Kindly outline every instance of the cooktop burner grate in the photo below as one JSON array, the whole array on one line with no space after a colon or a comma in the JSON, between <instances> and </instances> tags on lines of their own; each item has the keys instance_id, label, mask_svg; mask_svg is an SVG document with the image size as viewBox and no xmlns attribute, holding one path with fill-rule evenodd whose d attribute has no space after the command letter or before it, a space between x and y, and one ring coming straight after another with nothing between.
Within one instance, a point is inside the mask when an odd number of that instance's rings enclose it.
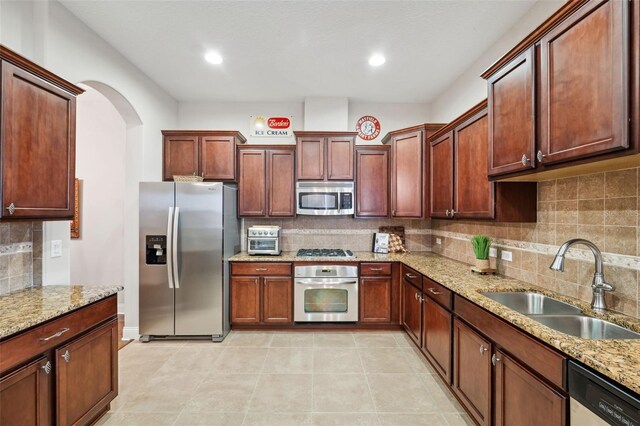
<instances>
[{"instance_id":1,"label":"cooktop burner grate","mask_svg":"<svg viewBox=\"0 0 640 426\"><path fill-rule=\"evenodd\" d=\"M297 252L296 256L301 257L354 257L352 252L350 250L334 249L301 249Z\"/></svg>"}]
</instances>

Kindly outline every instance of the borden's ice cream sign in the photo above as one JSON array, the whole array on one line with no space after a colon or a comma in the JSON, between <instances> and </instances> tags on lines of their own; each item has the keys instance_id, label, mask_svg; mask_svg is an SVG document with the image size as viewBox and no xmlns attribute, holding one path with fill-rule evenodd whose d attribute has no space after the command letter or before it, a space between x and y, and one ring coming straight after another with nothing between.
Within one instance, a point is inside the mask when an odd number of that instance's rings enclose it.
<instances>
[{"instance_id":1,"label":"borden's ice cream sign","mask_svg":"<svg viewBox=\"0 0 640 426\"><path fill-rule=\"evenodd\" d=\"M276 116L272 117L264 116L250 116L250 136L255 137L289 137L293 136L292 123L292 117L288 117Z\"/></svg>"}]
</instances>

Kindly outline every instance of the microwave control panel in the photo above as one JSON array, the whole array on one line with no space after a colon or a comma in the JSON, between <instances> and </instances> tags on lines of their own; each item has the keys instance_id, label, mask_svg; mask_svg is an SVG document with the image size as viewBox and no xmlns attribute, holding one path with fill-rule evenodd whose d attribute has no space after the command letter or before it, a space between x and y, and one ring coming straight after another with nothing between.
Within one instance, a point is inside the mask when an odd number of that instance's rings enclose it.
<instances>
[{"instance_id":1,"label":"microwave control panel","mask_svg":"<svg viewBox=\"0 0 640 426\"><path fill-rule=\"evenodd\" d=\"M340 202L340 209L344 209L348 210L353 208L353 194L351 193L341 193Z\"/></svg>"}]
</instances>

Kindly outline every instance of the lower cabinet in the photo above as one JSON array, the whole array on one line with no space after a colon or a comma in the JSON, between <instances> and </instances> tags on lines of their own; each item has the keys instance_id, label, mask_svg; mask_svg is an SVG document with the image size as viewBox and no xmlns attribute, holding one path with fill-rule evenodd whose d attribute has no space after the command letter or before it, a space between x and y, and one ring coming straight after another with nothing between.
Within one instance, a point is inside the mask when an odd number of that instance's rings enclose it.
<instances>
[{"instance_id":1,"label":"lower cabinet","mask_svg":"<svg viewBox=\"0 0 640 426\"><path fill-rule=\"evenodd\" d=\"M423 297L423 312L422 349L425 354L433 366L447 383L451 385L452 373L451 365L452 349L452 313L428 297Z\"/></svg>"},{"instance_id":2,"label":"lower cabinet","mask_svg":"<svg viewBox=\"0 0 640 426\"><path fill-rule=\"evenodd\" d=\"M231 276L231 323L237 325L246 324L293 323L292 300L292 288L293 282L291 276Z\"/></svg>"},{"instance_id":3,"label":"lower cabinet","mask_svg":"<svg viewBox=\"0 0 640 426\"><path fill-rule=\"evenodd\" d=\"M422 319L422 299L421 290L417 288L406 279L403 277L402 284L402 313L401 322L408 335L418 347L421 347L422 341L422 327L421 323Z\"/></svg>"},{"instance_id":4,"label":"lower cabinet","mask_svg":"<svg viewBox=\"0 0 640 426\"><path fill-rule=\"evenodd\" d=\"M374 323L381 324L398 324L398 305L399 307L397 282L392 275L393 267L391 263L360 263L360 270L359 293L359 322L370 324Z\"/></svg>"},{"instance_id":5,"label":"lower cabinet","mask_svg":"<svg viewBox=\"0 0 640 426\"><path fill-rule=\"evenodd\" d=\"M52 424L50 398L51 384L53 374L51 361L46 355L37 360L0 379L0 425L34 425L41 426Z\"/></svg>"},{"instance_id":6,"label":"lower cabinet","mask_svg":"<svg viewBox=\"0 0 640 426\"><path fill-rule=\"evenodd\" d=\"M262 289L263 293L262 300L262 321L265 323L291 323L293 319L292 314L292 281L290 277L266 277L262 278L263 284Z\"/></svg>"}]
</instances>

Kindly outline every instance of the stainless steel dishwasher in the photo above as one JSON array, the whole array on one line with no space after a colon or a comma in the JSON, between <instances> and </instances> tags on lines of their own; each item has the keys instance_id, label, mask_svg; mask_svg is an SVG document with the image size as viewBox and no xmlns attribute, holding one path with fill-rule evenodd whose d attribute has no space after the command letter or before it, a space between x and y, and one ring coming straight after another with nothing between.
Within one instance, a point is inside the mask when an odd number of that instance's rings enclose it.
<instances>
[{"instance_id":1,"label":"stainless steel dishwasher","mask_svg":"<svg viewBox=\"0 0 640 426\"><path fill-rule=\"evenodd\" d=\"M640 422L640 395L633 392L596 373L577 363L570 361L569 366L568 383L570 398L570 426L598 426L602 425L639 426Z\"/></svg>"}]
</instances>

